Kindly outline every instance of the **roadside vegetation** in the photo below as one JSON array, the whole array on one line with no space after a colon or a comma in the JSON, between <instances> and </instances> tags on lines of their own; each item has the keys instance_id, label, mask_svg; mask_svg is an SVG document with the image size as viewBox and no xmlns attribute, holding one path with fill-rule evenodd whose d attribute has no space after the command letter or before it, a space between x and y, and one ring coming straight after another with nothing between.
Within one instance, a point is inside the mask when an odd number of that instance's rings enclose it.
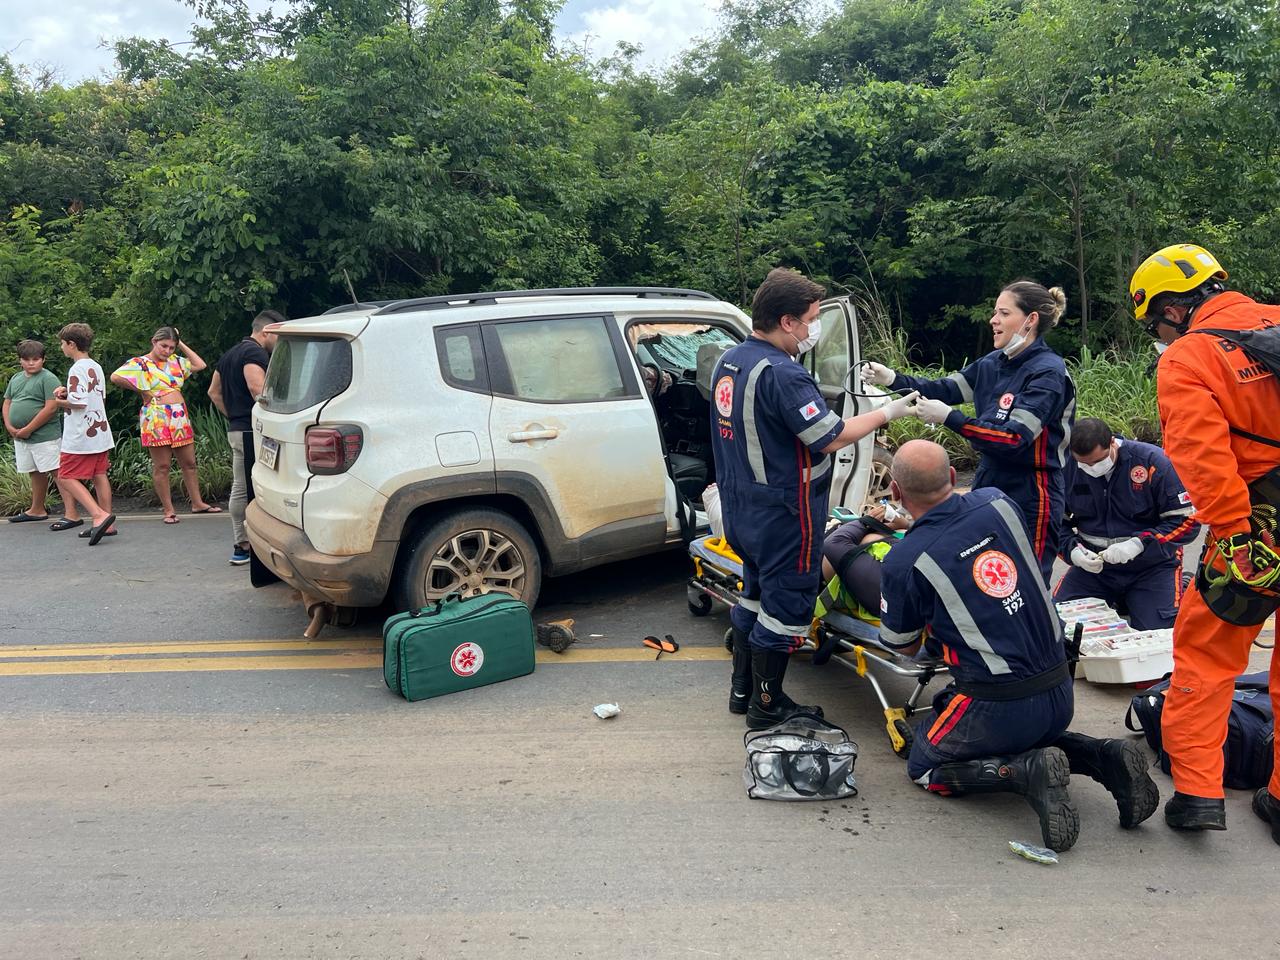
<instances>
[{"instance_id":1,"label":"roadside vegetation","mask_svg":"<svg viewBox=\"0 0 1280 960\"><path fill-rule=\"evenodd\" d=\"M194 408L193 419L196 435L197 462L202 495L207 501L225 504L231 483L231 453L226 434L226 421L215 410ZM150 456L142 447L137 435L136 422L117 417L112 419L116 448L112 451L109 475L114 497L140 500L150 506L158 506L152 481ZM0 448L0 517L22 512L30 503L30 484L27 476L15 472L12 439L6 437ZM169 478L179 513L184 509L186 493L175 461ZM51 515L60 508L61 502L55 486L50 492L49 508Z\"/></svg>"},{"instance_id":2,"label":"roadside vegetation","mask_svg":"<svg viewBox=\"0 0 1280 960\"><path fill-rule=\"evenodd\" d=\"M18 370L12 346L26 336L46 341L54 373L66 373L53 336L65 322L88 321L98 333L92 353L108 371L146 347L155 327L173 323L210 363L242 335L252 314L267 306L301 318L339 303L486 289L591 285L658 285L700 288L742 305L770 266L790 264L839 292L871 290L891 311L901 367L953 369L991 348L986 319L999 288L1020 275L1067 289L1068 315L1048 341L1073 363L1082 414L1103 414L1122 431L1149 438L1155 429L1146 340L1132 320L1126 281L1146 253L1175 241L1198 241L1217 253L1238 289L1265 301L1280 292L1280 5L1264 0L870 0L747 0L724 4L718 28L658 73L640 69L636 47L578 48L554 38L555 1L301 0L256 14L240 0L202 0L189 43L120 39L114 76L70 85L0 54L0 379ZM121 491L147 492L145 455L132 444L133 398L109 389ZM202 471L218 496L222 461L201 449ZM208 377L187 384L199 407Z\"/></svg>"}]
</instances>

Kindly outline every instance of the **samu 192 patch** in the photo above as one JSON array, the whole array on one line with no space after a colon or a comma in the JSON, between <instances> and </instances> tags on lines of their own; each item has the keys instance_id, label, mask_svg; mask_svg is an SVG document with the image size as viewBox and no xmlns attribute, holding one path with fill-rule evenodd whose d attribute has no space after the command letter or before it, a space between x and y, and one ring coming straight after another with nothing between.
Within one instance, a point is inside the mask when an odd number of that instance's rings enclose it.
<instances>
[{"instance_id":1,"label":"samu 192 patch","mask_svg":"<svg viewBox=\"0 0 1280 960\"><path fill-rule=\"evenodd\" d=\"M997 599L1008 597L1017 587L1017 570L1011 558L1000 550L987 550L978 556L973 563L972 574L975 583L982 592Z\"/></svg>"},{"instance_id":2,"label":"samu 192 patch","mask_svg":"<svg viewBox=\"0 0 1280 960\"><path fill-rule=\"evenodd\" d=\"M718 412L726 418L731 416L733 407L734 381L733 377L725 375L721 377L717 383L714 392L714 398Z\"/></svg>"}]
</instances>

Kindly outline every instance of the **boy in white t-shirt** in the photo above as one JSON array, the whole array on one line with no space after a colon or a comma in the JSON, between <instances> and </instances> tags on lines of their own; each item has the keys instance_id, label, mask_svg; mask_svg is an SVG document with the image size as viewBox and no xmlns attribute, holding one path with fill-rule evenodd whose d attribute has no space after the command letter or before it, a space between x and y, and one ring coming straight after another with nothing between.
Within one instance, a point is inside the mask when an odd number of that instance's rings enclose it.
<instances>
[{"instance_id":1,"label":"boy in white t-shirt","mask_svg":"<svg viewBox=\"0 0 1280 960\"><path fill-rule=\"evenodd\" d=\"M74 501L90 515L93 525L79 536L86 537L90 546L97 545L104 536L113 536L115 516L111 512L111 490L107 475L109 464L108 452L115 447L105 409L105 375L101 367L87 355L94 336L91 326L81 323L72 323L63 327L59 334L62 351L72 362L66 387L59 387L55 394L59 406L66 412L57 482L64 501ZM93 480L94 495L85 486L85 480Z\"/></svg>"}]
</instances>

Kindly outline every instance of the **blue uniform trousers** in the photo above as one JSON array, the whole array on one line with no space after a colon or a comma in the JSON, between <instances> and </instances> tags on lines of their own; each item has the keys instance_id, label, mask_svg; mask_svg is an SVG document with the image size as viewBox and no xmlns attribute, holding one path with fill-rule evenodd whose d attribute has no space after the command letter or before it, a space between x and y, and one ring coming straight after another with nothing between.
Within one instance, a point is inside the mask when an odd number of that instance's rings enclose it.
<instances>
[{"instance_id":1,"label":"blue uniform trousers","mask_svg":"<svg viewBox=\"0 0 1280 960\"><path fill-rule=\"evenodd\" d=\"M743 498L721 495L726 538L743 561L743 594L731 612L733 625L749 634L751 647L794 652L808 635L821 582L821 555L829 492L824 490L801 501L789 502L782 498Z\"/></svg>"},{"instance_id":2,"label":"blue uniform trousers","mask_svg":"<svg viewBox=\"0 0 1280 960\"><path fill-rule=\"evenodd\" d=\"M1107 566L1100 573L1095 574L1073 566L1054 590L1054 602L1088 598L1100 598L1124 614L1134 629L1149 630L1173 628L1182 594L1182 563L1178 558L1169 562L1130 571L1129 565Z\"/></svg>"},{"instance_id":3,"label":"blue uniform trousers","mask_svg":"<svg viewBox=\"0 0 1280 960\"><path fill-rule=\"evenodd\" d=\"M932 713L917 727L908 759L908 776L918 782L937 767L945 763L994 757L1004 757L1052 745L1067 729L1074 715L1073 682L1069 679L1058 686L1033 696L1011 701L977 700L959 693L950 685L934 696Z\"/></svg>"}]
</instances>

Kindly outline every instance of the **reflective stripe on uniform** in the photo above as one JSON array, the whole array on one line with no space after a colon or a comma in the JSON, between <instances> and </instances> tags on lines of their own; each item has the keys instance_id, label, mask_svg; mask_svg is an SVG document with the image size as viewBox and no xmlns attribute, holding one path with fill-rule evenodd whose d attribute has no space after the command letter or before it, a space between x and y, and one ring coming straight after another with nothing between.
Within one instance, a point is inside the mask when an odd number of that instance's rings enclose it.
<instances>
[{"instance_id":1,"label":"reflective stripe on uniform","mask_svg":"<svg viewBox=\"0 0 1280 960\"><path fill-rule=\"evenodd\" d=\"M809 481L817 480L831 470L832 462L832 457L828 455L822 455L822 461L818 466L810 468Z\"/></svg>"},{"instance_id":2,"label":"reflective stripe on uniform","mask_svg":"<svg viewBox=\"0 0 1280 960\"><path fill-rule=\"evenodd\" d=\"M922 573L938 595L956 627L964 644L979 654L991 675L1012 674L1010 666L993 648L975 622L955 587L936 562L926 553L921 553L914 567ZM1032 568L1038 570L1038 565L1032 562Z\"/></svg>"},{"instance_id":3,"label":"reflective stripe on uniform","mask_svg":"<svg viewBox=\"0 0 1280 960\"><path fill-rule=\"evenodd\" d=\"M762 609L759 609L757 623L773 633L788 636L807 636L810 631L811 623L806 623L802 625L794 625L786 624L773 617Z\"/></svg>"},{"instance_id":4,"label":"reflective stripe on uniform","mask_svg":"<svg viewBox=\"0 0 1280 960\"><path fill-rule=\"evenodd\" d=\"M1194 507L1185 507L1161 512L1160 517L1184 516L1182 517L1191 516L1194 511Z\"/></svg>"},{"instance_id":5,"label":"reflective stripe on uniform","mask_svg":"<svg viewBox=\"0 0 1280 960\"><path fill-rule=\"evenodd\" d=\"M751 612L759 614L761 608L759 600L744 597L740 597L738 601L738 605Z\"/></svg>"},{"instance_id":6,"label":"reflective stripe on uniform","mask_svg":"<svg viewBox=\"0 0 1280 960\"><path fill-rule=\"evenodd\" d=\"M748 461L756 484L767 484L763 452L756 427L754 407L757 382L762 373L770 364L769 359L762 359L750 371L744 388L743 401L743 431Z\"/></svg>"},{"instance_id":7,"label":"reflective stripe on uniform","mask_svg":"<svg viewBox=\"0 0 1280 960\"><path fill-rule=\"evenodd\" d=\"M882 641L892 646L907 646L913 644L919 639L920 631L897 632L887 629L882 624L879 630L879 635Z\"/></svg>"},{"instance_id":8,"label":"reflective stripe on uniform","mask_svg":"<svg viewBox=\"0 0 1280 960\"><path fill-rule=\"evenodd\" d=\"M1036 439L1043 430L1043 426L1039 418L1027 410L1020 408L1014 408L1009 413L1009 419L1024 424L1032 433L1032 439Z\"/></svg>"},{"instance_id":9,"label":"reflective stripe on uniform","mask_svg":"<svg viewBox=\"0 0 1280 960\"><path fill-rule=\"evenodd\" d=\"M799 440L807 446L819 439L841 422L841 418L829 410L826 415L814 424L808 427L797 435Z\"/></svg>"},{"instance_id":10,"label":"reflective stripe on uniform","mask_svg":"<svg viewBox=\"0 0 1280 960\"><path fill-rule=\"evenodd\" d=\"M1081 532L1078 537L1091 545L1105 548L1114 545L1134 539L1134 535L1130 535L1114 538L1099 537Z\"/></svg>"},{"instance_id":11,"label":"reflective stripe on uniform","mask_svg":"<svg viewBox=\"0 0 1280 960\"><path fill-rule=\"evenodd\" d=\"M973 403L974 396L972 387L962 373L957 372L948 376L946 379L953 381L959 387L963 403Z\"/></svg>"},{"instance_id":12,"label":"reflective stripe on uniform","mask_svg":"<svg viewBox=\"0 0 1280 960\"><path fill-rule=\"evenodd\" d=\"M1022 515L1007 499L994 499L992 503L1008 529L1025 561L1032 570L1039 572L1040 566L1027 538ZM1060 634L1062 627L1057 612L1043 577L1035 576L1033 580L1049 614L1050 622L1058 624Z\"/></svg>"},{"instance_id":13,"label":"reflective stripe on uniform","mask_svg":"<svg viewBox=\"0 0 1280 960\"><path fill-rule=\"evenodd\" d=\"M1070 443L1071 431L1076 404L1074 383L1068 373L1066 379L1071 386L1072 399L1065 406L1060 426L1063 436L1057 451L1058 461L1056 465L1063 468L1066 464L1067 452Z\"/></svg>"}]
</instances>

